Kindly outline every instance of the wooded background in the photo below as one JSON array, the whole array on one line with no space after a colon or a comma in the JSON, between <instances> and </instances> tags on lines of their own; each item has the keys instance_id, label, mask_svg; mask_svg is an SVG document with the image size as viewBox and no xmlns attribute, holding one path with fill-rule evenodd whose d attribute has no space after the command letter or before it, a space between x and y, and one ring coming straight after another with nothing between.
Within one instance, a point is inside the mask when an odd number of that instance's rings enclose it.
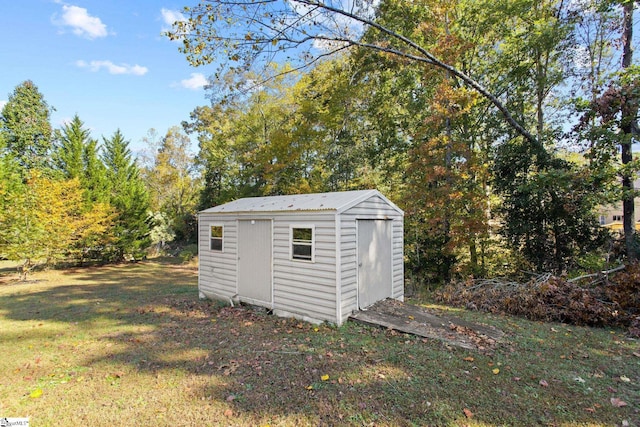
<instances>
[{"instance_id":1,"label":"wooded background","mask_svg":"<svg viewBox=\"0 0 640 427\"><path fill-rule=\"evenodd\" d=\"M639 169L631 148L637 140L640 69L633 57L634 1L483 1L235 1L216 0L185 9L186 20L177 22L166 36L182 42L182 50L193 65L216 65L210 80L207 105L195 106L189 118L163 135L150 130L145 155L134 157L125 136L118 131L95 140L78 116L59 129L51 129L49 104L31 80L16 86L0 116L0 257L25 261L25 272L38 262L118 261L145 256L150 247L167 250L195 241L195 212L240 197L377 188L405 210L405 254L409 279L418 286L435 286L457 278L514 275L527 271L578 274L637 257L632 183ZM619 241L596 223L595 208L608 203L624 204L625 240ZM197 153L192 152L190 137L198 141Z\"/></svg>"}]
</instances>

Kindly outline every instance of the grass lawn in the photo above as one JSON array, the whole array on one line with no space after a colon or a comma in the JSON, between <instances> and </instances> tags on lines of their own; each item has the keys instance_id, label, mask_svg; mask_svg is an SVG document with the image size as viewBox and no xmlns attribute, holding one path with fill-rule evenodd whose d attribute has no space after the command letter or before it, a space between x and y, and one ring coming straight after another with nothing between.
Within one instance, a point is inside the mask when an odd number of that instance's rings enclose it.
<instances>
[{"instance_id":1,"label":"grass lawn","mask_svg":"<svg viewBox=\"0 0 640 427\"><path fill-rule=\"evenodd\" d=\"M35 273L27 283L12 282L10 270L0 268L0 417L29 417L32 426L77 425L267 426L332 425L456 425L483 426L506 425L640 425L640 347L638 341L627 339L623 331L530 322L525 320L433 307L470 320L494 325L506 332L506 340L491 356L351 322L339 328L326 325L317 326L245 308L231 308L197 298L197 272L166 258L135 264Z\"/></svg>"}]
</instances>

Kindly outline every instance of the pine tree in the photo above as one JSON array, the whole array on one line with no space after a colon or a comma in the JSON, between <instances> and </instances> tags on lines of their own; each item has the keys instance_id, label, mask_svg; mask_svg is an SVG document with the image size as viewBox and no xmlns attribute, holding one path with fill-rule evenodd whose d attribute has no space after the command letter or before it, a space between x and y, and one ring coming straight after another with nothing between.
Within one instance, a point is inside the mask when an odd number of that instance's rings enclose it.
<instances>
[{"instance_id":1,"label":"pine tree","mask_svg":"<svg viewBox=\"0 0 640 427\"><path fill-rule=\"evenodd\" d=\"M125 140L121 132L117 130L110 139L103 138L104 148L102 159L106 168L106 175L109 191L109 202L116 209L117 213L113 230L113 243L111 251L105 255L112 260L117 261L123 260L127 257L140 258L150 243L149 197L136 162L132 157L129 142Z\"/></svg>"},{"instance_id":2,"label":"pine tree","mask_svg":"<svg viewBox=\"0 0 640 427\"><path fill-rule=\"evenodd\" d=\"M81 182L83 187L86 191L88 201L94 203L108 203L109 199L109 184L107 180L107 175L106 168L99 156L98 151L98 140L91 139L84 147L83 152L83 174L81 178Z\"/></svg>"},{"instance_id":3,"label":"pine tree","mask_svg":"<svg viewBox=\"0 0 640 427\"><path fill-rule=\"evenodd\" d=\"M46 169L49 165L48 155L51 148L51 137L52 131L50 121L50 113L52 109L47 103L35 84L28 80L16 87L13 93L9 95L9 98L0 115L0 131L8 152L12 154L23 169L23 173L26 177L28 171L35 169Z\"/></svg>"},{"instance_id":4,"label":"pine tree","mask_svg":"<svg viewBox=\"0 0 640 427\"><path fill-rule=\"evenodd\" d=\"M71 179L83 177L84 168L83 159L85 146L90 143L90 131L84 127L84 124L76 114L70 123L65 124L62 129L54 132L55 140L53 157L54 163L54 167L62 173L64 177Z\"/></svg>"}]
</instances>

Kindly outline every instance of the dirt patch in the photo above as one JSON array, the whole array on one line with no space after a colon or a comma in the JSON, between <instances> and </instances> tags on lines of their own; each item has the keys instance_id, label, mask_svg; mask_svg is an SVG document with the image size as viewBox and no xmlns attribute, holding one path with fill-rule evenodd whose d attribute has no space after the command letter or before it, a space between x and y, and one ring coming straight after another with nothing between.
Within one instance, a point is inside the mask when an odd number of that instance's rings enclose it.
<instances>
[{"instance_id":1,"label":"dirt patch","mask_svg":"<svg viewBox=\"0 0 640 427\"><path fill-rule=\"evenodd\" d=\"M432 313L426 308L391 299L387 299L376 303L367 309L354 313L350 318L364 323L376 325L427 338L436 339L451 345L490 354L502 340L504 333L493 327L470 322L450 316Z\"/></svg>"}]
</instances>

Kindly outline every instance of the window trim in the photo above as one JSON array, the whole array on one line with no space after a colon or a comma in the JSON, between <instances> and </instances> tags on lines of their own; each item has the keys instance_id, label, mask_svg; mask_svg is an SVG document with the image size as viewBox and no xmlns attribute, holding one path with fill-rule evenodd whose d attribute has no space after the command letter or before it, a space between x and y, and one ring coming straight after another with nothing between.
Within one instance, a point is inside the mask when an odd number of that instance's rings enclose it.
<instances>
[{"instance_id":1,"label":"window trim","mask_svg":"<svg viewBox=\"0 0 640 427\"><path fill-rule=\"evenodd\" d=\"M315 263L316 232L314 224L290 224L289 237L289 259L293 261L300 262ZM311 259L304 258L294 257L294 244L296 244L293 237L294 229L311 229L311 240L310 245L309 243L297 242L303 245L308 245L311 247Z\"/></svg>"},{"instance_id":2,"label":"window trim","mask_svg":"<svg viewBox=\"0 0 640 427\"><path fill-rule=\"evenodd\" d=\"M223 253L224 253L224 246L225 226L222 224L209 224L209 250L214 252ZM212 235L213 227L219 227L221 230L221 237L213 237ZM212 246L213 239L220 239L221 244L220 245L220 249L214 249Z\"/></svg>"}]
</instances>

